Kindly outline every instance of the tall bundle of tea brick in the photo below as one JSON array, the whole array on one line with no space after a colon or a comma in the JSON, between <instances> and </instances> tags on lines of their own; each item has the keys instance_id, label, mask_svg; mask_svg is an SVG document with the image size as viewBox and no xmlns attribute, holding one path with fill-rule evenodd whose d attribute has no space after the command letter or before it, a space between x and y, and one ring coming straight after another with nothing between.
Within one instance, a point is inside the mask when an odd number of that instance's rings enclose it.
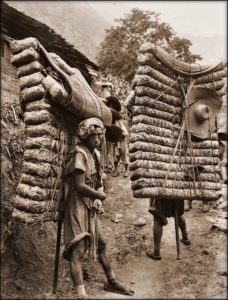
<instances>
[{"instance_id":1,"label":"tall bundle of tea brick","mask_svg":"<svg viewBox=\"0 0 228 300\"><path fill-rule=\"evenodd\" d=\"M145 43L140 47L138 58L138 68L133 83L135 94L134 103L132 107L133 116L129 149L130 153L130 165L133 195L137 198L179 199L210 200L218 199L219 195L221 177L219 165L219 147L217 129L217 120L222 103L222 98L225 94L224 81L226 74L226 65L223 61L211 66L204 66L197 64L188 64L177 60L160 48L150 43Z\"/></svg>"},{"instance_id":2,"label":"tall bundle of tea brick","mask_svg":"<svg viewBox=\"0 0 228 300\"><path fill-rule=\"evenodd\" d=\"M111 122L111 112L93 92L79 70L71 68L58 56L53 53L48 53L42 46L36 38L27 38L26 39L13 41L11 45L12 54L11 63L17 67L17 73L20 82L21 96L21 105L24 112L25 134L25 145L23 167L21 177L16 191L17 193L14 200L13 218L23 222L30 223L53 220L58 219L61 206L63 203L63 182L62 177L65 158L73 145L78 122L83 118L94 116L101 118L107 127Z\"/></svg>"}]
</instances>

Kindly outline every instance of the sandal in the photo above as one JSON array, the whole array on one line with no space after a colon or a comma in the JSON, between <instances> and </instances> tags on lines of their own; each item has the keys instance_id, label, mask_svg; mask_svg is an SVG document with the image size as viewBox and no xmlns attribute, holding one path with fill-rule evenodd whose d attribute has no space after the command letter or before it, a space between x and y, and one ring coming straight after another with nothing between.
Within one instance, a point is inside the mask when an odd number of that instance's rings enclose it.
<instances>
[{"instance_id":1,"label":"sandal","mask_svg":"<svg viewBox=\"0 0 228 300\"><path fill-rule=\"evenodd\" d=\"M134 291L130 289L131 290L128 290L116 280L112 281L113 285L109 284L111 283L106 282L104 285L104 290L115 293L123 294L124 295L128 295L132 296L134 293Z\"/></svg>"},{"instance_id":2,"label":"sandal","mask_svg":"<svg viewBox=\"0 0 228 300\"><path fill-rule=\"evenodd\" d=\"M191 243L189 239L182 239L180 240L183 244L187 245L190 245Z\"/></svg>"},{"instance_id":3,"label":"sandal","mask_svg":"<svg viewBox=\"0 0 228 300\"><path fill-rule=\"evenodd\" d=\"M154 252L148 251L146 253L148 257L149 257L155 260L161 260L162 258L160 255L156 256L155 257Z\"/></svg>"}]
</instances>

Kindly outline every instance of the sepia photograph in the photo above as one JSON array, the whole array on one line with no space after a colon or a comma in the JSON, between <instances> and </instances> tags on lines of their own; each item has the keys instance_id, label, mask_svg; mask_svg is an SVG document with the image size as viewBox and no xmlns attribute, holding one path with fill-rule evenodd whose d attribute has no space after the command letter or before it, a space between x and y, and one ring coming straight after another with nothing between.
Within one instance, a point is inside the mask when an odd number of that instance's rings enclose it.
<instances>
[{"instance_id":1,"label":"sepia photograph","mask_svg":"<svg viewBox=\"0 0 228 300\"><path fill-rule=\"evenodd\" d=\"M29 300L38 299L227 299L227 5L227 1L1 1L1 256L1 299Z\"/></svg>"}]
</instances>

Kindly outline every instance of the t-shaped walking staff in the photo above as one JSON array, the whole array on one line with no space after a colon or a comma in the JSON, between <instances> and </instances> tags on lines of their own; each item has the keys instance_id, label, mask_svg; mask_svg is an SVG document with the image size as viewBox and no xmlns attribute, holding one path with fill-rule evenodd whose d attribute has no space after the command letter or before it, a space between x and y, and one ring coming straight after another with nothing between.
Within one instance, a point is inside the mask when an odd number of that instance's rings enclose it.
<instances>
[{"instance_id":1,"label":"t-shaped walking staff","mask_svg":"<svg viewBox=\"0 0 228 300\"><path fill-rule=\"evenodd\" d=\"M175 229L176 241L177 257L176 259L179 260L181 259L180 254L180 243L179 234L178 219L178 201L176 202L175 211L175 218L174 216L175 224Z\"/></svg>"},{"instance_id":2,"label":"t-shaped walking staff","mask_svg":"<svg viewBox=\"0 0 228 300\"><path fill-rule=\"evenodd\" d=\"M60 246L61 238L61 234L62 226L64 215L65 210L68 200L71 196L73 191L73 188L71 184L70 186L64 200L63 200L61 208L59 212L59 217L58 219L57 232L56 246L55 259L54 273L53 286L53 294L55 295L57 291L58 278L59 262Z\"/></svg>"},{"instance_id":3,"label":"t-shaped walking staff","mask_svg":"<svg viewBox=\"0 0 228 300\"><path fill-rule=\"evenodd\" d=\"M59 262L60 247L61 235L62 224L62 220L60 220L59 222L58 220L57 231L56 249L55 256L55 264L54 271L53 288L53 294L55 295L57 291L58 278Z\"/></svg>"}]
</instances>

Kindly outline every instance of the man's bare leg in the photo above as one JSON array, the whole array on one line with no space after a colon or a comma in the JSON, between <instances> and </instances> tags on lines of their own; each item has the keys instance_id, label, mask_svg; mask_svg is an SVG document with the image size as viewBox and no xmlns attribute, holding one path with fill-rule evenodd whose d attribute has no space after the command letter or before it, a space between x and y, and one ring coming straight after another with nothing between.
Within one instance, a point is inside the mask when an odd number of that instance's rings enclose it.
<instances>
[{"instance_id":1,"label":"man's bare leg","mask_svg":"<svg viewBox=\"0 0 228 300\"><path fill-rule=\"evenodd\" d=\"M182 238L181 241L186 245L190 245L190 241L188 237L187 227L185 217L184 215L180 215L182 216L178 216L178 224L182 234Z\"/></svg>"},{"instance_id":2,"label":"man's bare leg","mask_svg":"<svg viewBox=\"0 0 228 300\"><path fill-rule=\"evenodd\" d=\"M153 234L154 246L154 250L152 251L148 251L147 254L149 257L154 259L159 260L161 259L160 252L161 239L162 237L163 231L163 227L158 219L159 218L154 217Z\"/></svg>"},{"instance_id":3,"label":"man's bare leg","mask_svg":"<svg viewBox=\"0 0 228 300\"><path fill-rule=\"evenodd\" d=\"M125 164L125 170L124 177L128 177L128 164Z\"/></svg>"},{"instance_id":4,"label":"man's bare leg","mask_svg":"<svg viewBox=\"0 0 228 300\"><path fill-rule=\"evenodd\" d=\"M209 211L209 206L207 202L206 201L202 201L203 207L202 206L202 211L205 213Z\"/></svg>"},{"instance_id":5,"label":"man's bare leg","mask_svg":"<svg viewBox=\"0 0 228 300\"><path fill-rule=\"evenodd\" d=\"M85 253L85 249L84 246L85 240L83 239L77 243L73 248L71 254L70 265L70 269L71 277L77 293L77 297L81 299L89 299L89 297L86 293L83 280L83 274L81 264L81 262L83 258Z\"/></svg>"},{"instance_id":6,"label":"man's bare leg","mask_svg":"<svg viewBox=\"0 0 228 300\"><path fill-rule=\"evenodd\" d=\"M114 172L113 176L116 177L117 177L118 173L117 171L118 169L118 165L120 158L118 155L116 162L115 160L114 163Z\"/></svg>"},{"instance_id":7,"label":"man's bare leg","mask_svg":"<svg viewBox=\"0 0 228 300\"><path fill-rule=\"evenodd\" d=\"M185 211L188 211L192 209L192 200L187 200L187 205L185 209Z\"/></svg>"},{"instance_id":8,"label":"man's bare leg","mask_svg":"<svg viewBox=\"0 0 228 300\"><path fill-rule=\"evenodd\" d=\"M132 295L135 293L133 292L135 291L129 290L122 285L116 277L116 276L112 268L109 257L108 258L106 244L101 235L102 234L99 234L98 243L98 253L99 261L101 264L103 268L107 278L108 282L105 286L105 289L109 291L126 295Z\"/></svg>"}]
</instances>

